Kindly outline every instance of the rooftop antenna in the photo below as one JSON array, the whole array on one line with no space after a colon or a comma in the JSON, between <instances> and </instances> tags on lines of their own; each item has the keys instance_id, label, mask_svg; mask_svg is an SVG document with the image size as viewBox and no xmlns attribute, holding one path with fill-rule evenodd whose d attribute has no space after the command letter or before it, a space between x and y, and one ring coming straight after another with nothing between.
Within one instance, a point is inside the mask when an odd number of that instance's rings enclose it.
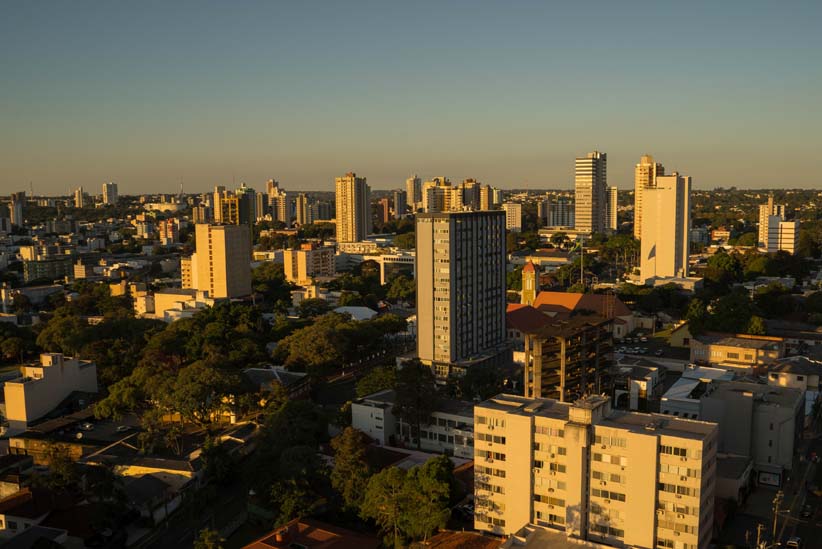
<instances>
[{"instance_id":1,"label":"rooftop antenna","mask_svg":"<svg viewBox=\"0 0 822 549\"><path fill-rule=\"evenodd\" d=\"M33 192L33 183L30 179L29 185L30 183L30 191L29 191L31 196L33 197L34 193Z\"/></svg>"}]
</instances>

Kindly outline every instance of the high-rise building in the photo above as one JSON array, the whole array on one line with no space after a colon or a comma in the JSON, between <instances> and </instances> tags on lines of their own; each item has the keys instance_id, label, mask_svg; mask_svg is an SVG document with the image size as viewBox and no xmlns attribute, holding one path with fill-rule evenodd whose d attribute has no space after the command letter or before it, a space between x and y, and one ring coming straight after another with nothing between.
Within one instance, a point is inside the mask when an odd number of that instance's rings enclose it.
<instances>
[{"instance_id":1,"label":"high-rise building","mask_svg":"<svg viewBox=\"0 0 822 549\"><path fill-rule=\"evenodd\" d=\"M84 191L82 186L77 188L74 192L74 208L81 208L85 207L85 196Z\"/></svg>"},{"instance_id":2,"label":"high-rise building","mask_svg":"<svg viewBox=\"0 0 822 549\"><path fill-rule=\"evenodd\" d=\"M335 181L336 193L336 232L337 242L358 242L364 240L371 231L371 218L370 189L364 177L357 177L355 173L351 172L342 177L337 177Z\"/></svg>"},{"instance_id":3,"label":"high-rise building","mask_svg":"<svg viewBox=\"0 0 822 549\"><path fill-rule=\"evenodd\" d=\"M10 223L15 226L20 227L24 226L24 216L23 209L26 202L26 195L25 191L12 193L10 197L9 208Z\"/></svg>"},{"instance_id":4,"label":"high-rise building","mask_svg":"<svg viewBox=\"0 0 822 549\"><path fill-rule=\"evenodd\" d=\"M674 172L670 175L656 176L656 187L643 189L643 204L641 242L641 279L646 283L651 283L655 278L687 277L690 241L690 200L691 178Z\"/></svg>"},{"instance_id":5,"label":"high-rise building","mask_svg":"<svg viewBox=\"0 0 822 549\"><path fill-rule=\"evenodd\" d=\"M774 203L773 193L770 193L766 204L760 204L759 209L758 242L758 246L769 251L776 251L770 249L770 242L769 233L771 225L770 217L775 216L782 220L786 218L786 207L784 204L780 205Z\"/></svg>"},{"instance_id":6,"label":"high-rise building","mask_svg":"<svg viewBox=\"0 0 822 549\"><path fill-rule=\"evenodd\" d=\"M385 197L377 201L377 217L381 222L381 223L385 224L391 221L391 209L390 202L389 198Z\"/></svg>"},{"instance_id":7,"label":"high-rise building","mask_svg":"<svg viewBox=\"0 0 822 549\"><path fill-rule=\"evenodd\" d=\"M483 363L495 364L505 358L506 331L505 327L506 291L505 215L502 211L418 214L416 219L417 345L418 358L424 363L432 366L438 379L462 375L470 366Z\"/></svg>"},{"instance_id":8,"label":"high-rise building","mask_svg":"<svg viewBox=\"0 0 822 549\"><path fill-rule=\"evenodd\" d=\"M558 313L533 331L524 334L524 394L528 397L542 397L553 398L563 402L570 402L583 396L610 392L610 369L612 365L613 342L612 333L613 320L596 314L585 314Z\"/></svg>"},{"instance_id":9,"label":"high-rise building","mask_svg":"<svg viewBox=\"0 0 822 549\"><path fill-rule=\"evenodd\" d=\"M422 201L422 196L421 192L422 188L422 180L416 174L406 180L406 195L407 201L413 213L419 208Z\"/></svg>"},{"instance_id":10,"label":"high-rise building","mask_svg":"<svg viewBox=\"0 0 822 549\"><path fill-rule=\"evenodd\" d=\"M279 187L279 183L272 179L267 182L267 193L269 198L269 202L272 213L273 220L281 222L287 227L291 225L292 216L291 207L291 202L285 190Z\"/></svg>"},{"instance_id":11,"label":"high-rise building","mask_svg":"<svg viewBox=\"0 0 822 549\"><path fill-rule=\"evenodd\" d=\"M407 212L407 198L406 191L400 190L394 190L393 193L393 210L395 219L399 219L405 216Z\"/></svg>"},{"instance_id":12,"label":"high-rise building","mask_svg":"<svg viewBox=\"0 0 822 549\"><path fill-rule=\"evenodd\" d=\"M481 185L479 191L479 198L480 202L479 209L482 211L487 211L492 209L493 203L493 191L490 185Z\"/></svg>"},{"instance_id":13,"label":"high-rise building","mask_svg":"<svg viewBox=\"0 0 822 549\"><path fill-rule=\"evenodd\" d=\"M512 535L529 523L563 530L568 537L618 547L703 549L709 547L713 526L719 428L713 423L664 415L611 410L609 398L596 395L565 404L556 400L500 394L474 407L475 450L474 481L475 528L499 535Z\"/></svg>"},{"instance_id":14,"label":"high-rise building","mask_svg":"<svg viewBox=\"0 0 822 549\"><path fill-rule=\"evenodd\" d=\"M422 189L422 210L426 213L442 213L452 211L452 200L454 196L453 188L450 181L445 177L440 176L424 183Z\"/></svg>"},{"instance_id":15,"label":"high-rise building","mask_svg":"<svg viewBox=\"0 0 822 549\"><path fill-rule=\"evenodd\" d=\"M465 180L454 189L452 197L452 211L459 211L464 209L473 210L480 210L480 190L482 186L477 180L470 178Z\"/></svg>"},{"instance_id":16,"label":"high-rise building","mask_svg":"<svg viewBox=\"0 0 822 549\"><path fill-rule=\"evenodd\" d=\"M506 221L506 230L514 232L521 232L522 228L522 205L519 203L503 203L502 208L505 213Z\"/></svg>"},{"instance_id":17,"label":"high-rise building","mask_svg":"<svg viewBox=\"0 0 822 549\"><path fill-rule=\"evenodd\" d=\"M608 198L606 214L606 229L613 231L618 230L618 189L614 186L608 187Z\"/></svg>"},{"instance_id":18,"label":"high-rise building","mask_svg":"<svg viewBox=\"0 0 822 549\"><path fill-rule=\"evenodd\" d=\"M575 229L582 232L604 232L606 225L607 193L607 154L595 151L586 156L577 158L575 164Z\"/></svg>"},{"instance_id":19,"label":"high-rise building","mask_svg":"<svg viewBox=\"0 0 822 549\"><path fill-rule=\"evenodd\" d=\"M256 193L256 221L261 221L267 218L265 216L270 216L271 212L269 196L267 193Z\"/></svg>"},{"instance_id":20,"label":"high-rise building","mask_svg":"<svg viewBox=\"0 0 822 549\"><path fill-rule=\"evenodd\" d=\"M303 193L299 193L295 201L296 219L297 225L302 226L312 224L315 218L315 208L313 208L307 195Z\"/></svg>"},{"instance_id":21,"label":"high-rise building","mask_svg":"<svg viewBox=\"0 0 822 549\"><path fill-rule=\"evenodd\" d=\"M651 155L643 155L639 163L635 165L634 224L634 237L640 240L642 228L643 190L656 187L656 177L664 175L664 166L660 163L656 163Z\"/></svg>"},{"instance_id":22,"label":"high-rise building","mask_svg":"<svg viewBox=\"0 0 822 549\"><path fill-rule=\"evenodd\" d=\"M213 213L214 221L217 223L223 223L223 201L228 195L228 194L224 186L215 186L212 201Z\"/></svg>"},{"instance_id":23,"label":"high-rise building","mask_svg":"<svg viewBox=\"0 0 822 549\"><path fill-rule=\"evenodd\" d=\"M208 292L210 298L239 298L251 295L251 248L250 227L244 224L236 225L223 225L197 224L195 230L195 240L196 250L183 269L190 271L184 274L185 287Z\"/></svg>"},{"instance_id":24,"label":"high-rise building","mask_svg":"<svg viewBox=\"0 0 822 549\"><path fill-rule=\"evenodd\" d=\"M160 220L158 227L159 238L161 245L168 246L179 242L179 237L180 223L178 219L174 218Z\"/></svg>"},{"instance_id":25,"label":"high-rise building","mask_svg":"<svg viewBox=\"0 0 822 549\"><path fill-rule=\"evenodd\" d=\"M213 211L211 207L204 204L196 205L192 210L192 220L194 224L203 223L209 223L213 221Z\"/></svg>"},{"instance_id":26,"label":"high-rise building","mask_svg":"<svg viewBox=\"0 0 822 549\"><path fill-rule=\"evenodd\" d=\"M333 277L335 273L335 251L333 247L322 247L314 243L303 243L299 249L284 250L283 255L285 276L288 281L301 285L311 284L312 279L320 277Z\"/></svg>"},{"instance_id":27,"label":"high-rise building","mask_svg":"<svg viewBox=\"0 0 822 549\"><path fill-rule=\"evenodd\" d=\"M551 227L573 227L575 224L575 205L568 197L560 196L552 199L551 197L545 199L543 206L545 213L545 225Z\"/></svg>"},{"instance_id":28,"label":"high-rise building","mask_svg":"<svg viewBox=\"0 0 822 549\"><path fill-rule=\"evenodd\" d=\"M116 183L112 182L102 183L102 200L105 205L116 205L118 198L118 187Z\"/></svg>"},{"instance_id":29,"label":"high-rise building","mask_svg":"<svg viewBox=\"0 0 822 549\"><path fill-rule=\"evenodd\" d=\"M781 250L791 254L795 254L798 246L799 232L799 221L785 221L783 217L778 215L773 215L768 217L768 232L767 253L774 253Z\"/></svg>"}]
</instances>

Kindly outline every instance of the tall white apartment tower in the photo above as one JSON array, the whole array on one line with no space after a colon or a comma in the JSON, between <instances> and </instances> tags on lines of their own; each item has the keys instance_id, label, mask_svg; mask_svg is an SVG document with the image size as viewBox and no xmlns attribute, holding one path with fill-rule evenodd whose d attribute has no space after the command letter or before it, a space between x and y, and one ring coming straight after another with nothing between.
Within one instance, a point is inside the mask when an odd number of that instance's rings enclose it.
<instances>
[{"instance_id":1,"label":"tall white apartment tower","mask_svg":"<svg viewBox=\"0 0 822 549\"><path fill-rule=\"evenodd\" d=\"M770 221L770 217L775 216L781 220L785 220L786 209L785 205L774 204L773 194L770 193L766 204L760 204L759 209L758 242L759 247L765 248L769 251L776 251L770 249L770 242L771 238L769 234L770 228L773 223Z\"/></svg>"},{"instance_id":2,"label":"tall white apartment tower","mask_svg":"<svg viewBox=\"0 0 822 549\"><path fill-rule=\"evenodd\" d=\"M449 377L462 375L469 367L482 363L494 363L504 357L506 338L505 320L506 308L506 260L505 213L501 211L422 213L416 216L417 351L420 361L433 367L436 378L443 380Z\"/></svg>"},{"instance_id":3,"label":"tall white apartment tower","mask_svg":"<svg viewBox=\"0 0 822 549\"><path fill-rule=\"evenodd\" d=\"M643 190L656 187L656 177L664 175L664 166L660 163L656 163L651 155L643 155L639 163L635 165L634 224L634 238L641 239L643 203Z\"/></svg>"},{"instance_id":4,"label":"tall white apartment tower","mask_svg":"<svg viewBox=\"0 0 822 549\"><path fill-rule=\"evenodd\" d=\"M606 229L613 231L618 230L618 187L612 186L608 188L608 197L606 215Z\"/></svg>"},{"instance_id":5,"label":"tall white apartment tower","mask_svg":"<svg viewBox=\"0 0 822 549\"><path fill-rule=\"evenodd\" d=\"M103 203L107 205L115 205L118 200L118 187L116 183L112 182L102 183L102 195Z\"/></svg>"},{"instance_id":6,"label":"tall white apartment tower","mask_svg":"<svg viewBox=\"0 0 822 549\"><path fill-rule=\"evenodd\" d=\"M501 394L474 406L475 529L509 536L529 524L558 529L572 538L618 547L700 549L709 547L713 528L718 424L658 414L612 411L608 397L590 396L571 403Z\"/></svg>"},{"instance_id":7,"label":"tall white apartment tower","mask_svg":"<svg viewBox=\"0 0 822 549\"><path fill-rule=\"evenodd\" d=\"M422 180L415 174L406 180L406 200L411 208L412 212L416 212L422 199Z\"/></svg>"},{"instance_id":8,"label":"tall white apartment tower","mask_svg":"<svg viewBox=\"0 0 822 549\"><path fill-rule=\"evenodd\" d=\"M575 164L575 229L584 232L603 232L606 228L607 190L607 154L595 151L586 156L577 158Z\"/></svg>"},{"instance_id":9,"label":"tall white apartment tower","mask_svg":"<svg viewBox=\"0 0 822 549\"><path fill-rule=\"evenodd\" d=\"M522 205L519 203L503 203L502 208L506 215L506 230L514 232L521 232L522 228Z\"/></svg>"},{"instance_id":10,"label":"tall white apartment tower","mask_svg":"<svg viewBox=\"0 0 822 549\"><path fill-rule=\"evenodd\" d=\"M674 172L670 175L656 177L656 187L643 189L643 210L641 240L641 278L646 284L656 278L683 277L688 276L688 267L690 236L690 200L691 178Z\"/></svg>"},{"instance_id":11,"label":"tall white apartment tower","mask_svg":"<svg viewBox=\"0 0 822 549\"><path fill-rule=\"evenodd\" d=\"M358 242L364 240L371 231L371 222L370 189L364 177L357 177L355 173L351 172L341 177L337 177L335 181L336 193L336 234L337 242Z\"/></svg>"}]
</instances>

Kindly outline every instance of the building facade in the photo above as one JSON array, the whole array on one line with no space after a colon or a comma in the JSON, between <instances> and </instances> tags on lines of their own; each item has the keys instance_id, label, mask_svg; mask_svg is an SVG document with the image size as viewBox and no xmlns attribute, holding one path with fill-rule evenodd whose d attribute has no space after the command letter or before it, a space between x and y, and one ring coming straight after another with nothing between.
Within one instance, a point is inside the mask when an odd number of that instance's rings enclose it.
<instances>
[{"instance_id":1,"label":"building facade","mask_svg":"<svg viewBox=\"0 0 822 549\"><path fill-rule=\"evenodd\" d=\"M504 203L502 207L506 217L506 230L514 232L521 232L522 228L522 205L519 203Z\"/></svg>"},{"instance_id":2,"label":"building facade","mask_svg":"<svg viewBox=\"0 0 822 549\"><path fill-rule=\"evenodd\" d=\"M417 305L418 328L417 347L418 356L424 363L432 366L438 378L442 379L452 375L461 375L471 364L493 359L503 353L506 339L505 324L506 299L505 214L501 211L421 214L416 217Z\"/></svg>"},{"instance_id":3,"label":"building facade","mask_svg":"<svg viewBox=\"0 0 822 549\"><path fill-rule=\"evenodd\" d=\"M586 233L603 232L606 228L607 190L607 154L595 151L586 156L577 158L575 164L575 229Z\"/></svg>"},{"instance_id":4,"label":"building facade","mask_svg":"<svg viewBox=\"0 0 822 549\"><path fill-rule=\"evenodd\" d=\"M286 279L299 285L311 284L312 279L320 277L332 277L336 274L335 263L335 253L333 247L324 247L311 243L303 243L299 249L283 251L284 270Z\"/></svg>"},{"instance_id":5,"label":"building facade","mask_svg":"<svg viewBox=\"0 0 822 549\"><path fill-rule=\"evenodd\" d=\"M364 240L371 230L370 189L364 177L358 177L352 172L335 179L336 201L336 232L337 242L356 242Z\"/></svg>"},{"instance_id":6,"label":"building facade","mask_svg":"<svg viewBox=\"0 0 822 549\"><path fill-rule=\"evenodd\" d=\"M654 279L675 277L684 278L688 276L690 241L690 200L691 178L675 172L669 176L656 176L656 187L643 189L643 206L641 235L641 261L640 266L641 278L646 284L651 283Z\"/></svg>"},{"instance_id":7,"label":"building facade","mask_svg":"<svg viewBox=\"0 0 822 549\"><path fill-rule=\"evenodd\" d=\"M639 163L635 165L634 184L634 237L638 239L642 239L642 225L644 190L656 187L656 180L657 176L664 175L664 168L662 164L656 163L651 155L643 155Z\"/></svg>"},{"instance_id":8,"label":"building facade","mask_svg":"<svg viewBox=\"0 0 822 549\"><path fill-rule=\"evenodd\" d=\"M618 190L616 186L608 187L608 197L606 215L606 230L615 231L618 229Z\"/></svg>"},{"instance_id":9,"label":"building facade","mask_svg":"<svg viewBox=\"0 0 822 549\"><path fill-rule=\"evenodd\" d=\"M187 262L180 261L183 275L184 288L192 288L207 292L210 298L237 298L246 297L251 294L251 249L249 227L245 225L223 225L197 224L195 230L196 251Z\"/></svg>"},{"instance_id":10,"label":"building facade","mask_svg":"<svg viewBox=\"0 0 822 549\"><path fill-rule=\"evenodd\" d=\"M613 412L608 397L593 396L570 403L508 395L499 395L475 406L475 529L510 536L528 523L559 530L571 537L618 547L702 549L709 546L712 533L718 427L713 423L632 412Z\"/></svg>"},{"instance_id":11,"label":"building facade","mask_svg":"<svg viewBox=\"0 0 822 549\"><path fill-rule=\"evenodd\" d=\"M102 200L105 205L116 205L118 198L118 187L116 183L112 182L102 183Z\"/></svg>"}]
</instances>

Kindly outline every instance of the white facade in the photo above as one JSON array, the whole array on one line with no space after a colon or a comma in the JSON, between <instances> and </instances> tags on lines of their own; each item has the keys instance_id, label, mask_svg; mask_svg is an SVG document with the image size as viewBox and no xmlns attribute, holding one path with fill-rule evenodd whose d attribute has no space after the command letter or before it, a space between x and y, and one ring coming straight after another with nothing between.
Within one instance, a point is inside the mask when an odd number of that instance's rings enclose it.
<instances>
[{"instance_id":1,"label":"white facade","mask_svg":"<svg viewBox=\"0 0 822 549\"><path fill-rule=\"evenodd\" d=\"M575 164L575 229L586 233L597 232L604 232L606 225L607 193L607 154L595 151L584 157L577 158Z\"/></svg>"},{"instance_id":2,"label":"white facade","mask_svg":"<svg viewBox=\"0 0 822 549\"><path fill-rule=\"evenodd\" d=\"M608 187L608 196L606 216L606 228L612 231L616 231L618 227L618 189L614 186Z\"/></svg>"},{"instance_id":3,"label":"white facade","mask_svg":"<svg viewBox=\"0 0 822 549\"><path fill-rule=\"evenodd\" d=\"M691 178L674 172L672 175L656 177L656 187L643 189L643 209L641 247L641 279L647 284L652 283L655 278L687 277L690 240L690 200Z\"/></svg>"},{"instance_id":4,"label":"white facade","mask_svg":"<svg viewBox=\"0 0 822 549\"><path fill-rule=\"evenodd\" d=\"M781 217L777 215L772 215L768 217L767 246L767 253L773 253L780 251L784 251L794 255L798 246L799 228L799 221L786 221Z\"/></svg>"},{"instance_id":5,"label":"white facade","mask_svg":"<svg viewBox=\"0 0 822 549\"><path fill-rule=\"evenodd\" d=\"M505 212L506 218L506 230L514 232L521 232L522 228L522 205L519 203L504 203L502 207Z\"/></svg>"},{"instance_id":6,"label":"white facade","mask_svg":"<svg viewBox=\"0 0 822 549\"><path fill-rule=\"evenodd\" d=\"M336 178L335 182L336 198L336 232L337 242L356 242L364 240L371 231L370 189L364 177L357 177L355 173L349 173L344 176Z\"/></svg>"}]
</instances>

